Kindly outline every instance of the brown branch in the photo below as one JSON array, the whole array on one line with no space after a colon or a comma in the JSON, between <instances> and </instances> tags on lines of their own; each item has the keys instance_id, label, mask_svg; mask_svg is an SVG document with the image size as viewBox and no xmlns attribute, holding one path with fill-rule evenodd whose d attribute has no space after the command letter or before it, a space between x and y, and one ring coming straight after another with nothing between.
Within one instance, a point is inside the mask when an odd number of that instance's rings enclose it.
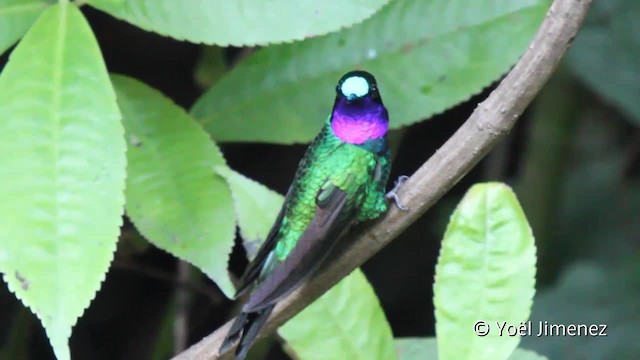
<instances>
[{"instance_id":1,"label":"brown branch","mask_svg":"<svg viewBox=\"0 0 640 360\"><path fill-rule=\"evenodd\" d=\"M539 30L522 58L494 91L478 106L470 117L458 130L403 186L399 195L411 210L403 213L393 206L384 218L346 239L352 246L337 255L335 261L328 264L309 282L302 286L280 302L275 309L262 334L273 331L308 305L385 246L417 219L465 175L474 166L483 158L494 145L508 134L518 118L547 81L574 38L592 0L554 0ZM218 349L230 326L230 322L174 358L178 360L205 359L218 359Z\"/></svg>"}]
</instances>

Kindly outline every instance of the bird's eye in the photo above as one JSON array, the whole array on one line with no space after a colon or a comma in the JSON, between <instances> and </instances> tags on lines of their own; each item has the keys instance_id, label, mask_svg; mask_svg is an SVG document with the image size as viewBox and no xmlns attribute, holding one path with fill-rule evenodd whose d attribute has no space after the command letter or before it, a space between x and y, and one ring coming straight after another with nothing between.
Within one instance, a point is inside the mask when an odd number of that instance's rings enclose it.
<instances>
[{"instance_id":1,"label":"bird's eye","mask_svg":"<svg viewBox=\"0 0 640 360\"><path fill-rule=\"evenodd\" d=\"M340 87L340 90L345 97L350 100L357 98L363 97L368 94L370 89L369 84L366 79L360 76L354 76L346 79L344 81Z\"/></svg>"}]
</instances>

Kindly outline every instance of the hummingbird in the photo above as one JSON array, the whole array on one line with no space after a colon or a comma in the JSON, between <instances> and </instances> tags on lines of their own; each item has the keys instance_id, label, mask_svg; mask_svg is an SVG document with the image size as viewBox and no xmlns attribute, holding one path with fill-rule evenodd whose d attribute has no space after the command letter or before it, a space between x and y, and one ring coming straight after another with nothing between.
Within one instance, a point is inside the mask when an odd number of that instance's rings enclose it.
<instances>
[{"instance_id":1,"label":"hummingbird","mask_svg":"<svg viewBox=\"0 0 640 360\"><path fill-rule=\"evenodd\" d=\"M340 78L337 85L334 105L320 132L309 146L299 165L280 211L263 244L239 281L236 298L252 288L249 298L231 327L219 351L223 354L240 338L235 354L235 360L243 360L278 301L287 295L314 273L340 238L353 224L377 218L388 210L388 199L393 199L400 209L407 210L400 202L395 192L408 177L402 175L389 193L385 193L391 166L391 156L386 137L389 123L388 111L383 104L374 76L365 71L350 71Z\"/></svg>"}]
</instances>

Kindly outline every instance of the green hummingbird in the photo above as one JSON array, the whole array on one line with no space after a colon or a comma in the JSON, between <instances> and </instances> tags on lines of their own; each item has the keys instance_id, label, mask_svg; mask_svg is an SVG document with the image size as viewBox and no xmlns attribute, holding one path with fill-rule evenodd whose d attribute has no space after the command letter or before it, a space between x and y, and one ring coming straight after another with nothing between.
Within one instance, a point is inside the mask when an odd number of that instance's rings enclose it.
<instances>
[{"instance_id":1,"label":"green hummingbird","mask_svg":"<svg viewBox=\"0 0 640 360\"><path fill-rule=\"evenodd\" d=\"M266 239L240 280L236 297L253 287L250 297L232 326L220 349L220 353L225 352L240 338L235 354L235 360L244 359L260 330L264 325L276 303L312 275L344 233L355 223L375 219L387 211L387 199L394 199L399 208L406 210L399 201L395 192L407 177L399 177L393 190L385 194L386 184L390 173L391 159L386 137L389 121L388 112L383 104L374 76L364 71L350 71L338 81L334 106L321 131L310 145L300 163L283 205Z\"/></svg>"}]
</instances>

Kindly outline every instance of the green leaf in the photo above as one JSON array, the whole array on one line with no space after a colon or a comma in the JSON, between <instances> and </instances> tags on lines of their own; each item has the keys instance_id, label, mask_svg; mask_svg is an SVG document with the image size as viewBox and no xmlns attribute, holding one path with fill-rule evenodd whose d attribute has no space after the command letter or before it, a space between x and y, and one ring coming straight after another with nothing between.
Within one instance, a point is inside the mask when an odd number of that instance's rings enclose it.
<instances>
[{"instance_id":1,"label":"green leaf","mask_svg":"<svg viewBox=\"0 0 640 360\"><path fill-rule=\"evenodd\" d=\"M43 11L51 4L45 0L0 0L0 55L5 51L26 33L29 28Z\"/></svg>"},{"instance_id":2,"label":"green leaf","mask_svg":"<svg viewBox=\"0 0 640 360\"><path fill-rule=\"evenodd\" d=\"M431 337L427 338L399 338L395 339L396 350L399 360L418 360L431 359L436 360L438 359L437 350L437 342L435 338ZM518 348L510 355L509 360L546 360L546 357L525 349Z\"/></svg>"},{"instance_id":3,"label":"green leaf","mask_svg":"<svg viewBox=\"0 0 640 360\"><path fill-rule=\"evenodd\" d=\"M640 31L637 20L640 16L640 2L632 0L595 1L590 13L571 50L567 55L568 63L573 71L590 87L629 116L636 125L640 125L640 104L638 100L640 96L640 41L637 35Z\"/></svg>"},{"instance_id":4,"label":"green leaf","mask_svg":"<svg viewBox=\"0 0 640 360\"><path fill-rule=\"evenodd\" d=\"M232 296L235 292L227 271L228 256L233 246L235 223L231 194L223 178L216 175L213 169L218 165L224 165L225 161L217 147L200 127L177 105L157 91L136 80L115 74L112 78L118 97L118 103L122 112L129 147L128 156L128 172L126 194L126 207L127 213L138 230L155 245L196 266L211 278L227 296Z\"/></svg>"},{"instance_id":5,"label":"green leaf","mask_svg":"<svg viewBox=\"0 0 640 360\"><path fill-rule=\"evenodd\" d=\"M398 360L420 360L429 359L436 360L438 359L437 350L437 343L435 338L432 337L428 338L396 338L395 341L396 351Z\"/></svg>"},{"instance_id":6,"label":"green leaf","mask_svg":"<svg viewBox=\"0 0 640 360\"><path fill-rule=\"evenodd\" d=\"M517 326L528 319L535 290L535 264L536 260L534 240L525 216L513 192L506 185L499 183L486 183L472 186L453 213L444 237L435 276L434 299L439 356L441 360L455 359L494 360L506 359L517 346L520 340L520 336L508 336L506 330L501 337L497 323ZM483 337L474 334L474 325L479 321L484 321L490 329L489 334Z\"/></svg>"},{"instance_id":7,"label":"green leaf","mask_svg":"<svg viewBox=\"0 0 640 360\"><path fill-rule=\"evenodd\" d=\"M225 166L217 166L215 169L216 173L225 178L231 190L237 219L244 246L250 260L254 257L259 247L265 240L269 231L273 225L284 200L283 196L269 189L263 185L236 172Z\"/></svg>"},{"instance_id":8,"label":"green leaf","mask_svg":"<svg viewBox=\"0 0 640 360\"><path fill-rule=\"evenodd\" d=\"M533 351L532 351L520 348L517 348L508 359L511 360L548 360L546 359L548 358Z\"/></svg>"},{"instance_id":9,"label":"green leaf","mask_svg":"<svg viewBox=\"0 0 640 360\"><path fill-rule=\"evenodd\" d=\"M333 0L320 1L256 0L238 0L230 2L226 0L130 0L118 2L111 0L88 0L91 5L108 13L144 29L177 39L198 43L215 44L225 46L258 45L299 40L332 32L362 21L371 16L390 0L361 0L355 1Z\"/></svg>"},{"instance_id":10,"label":"green leaf","mask_svg":"<svg viewBox=\"0 0 640 360\"><path fill-rule=\"evenodd\" d=\"M392 360L396 358L391 330L375 293L362 272L357 269L317 300L279 329L279 334L286 340L291 352L295 353L295 358L302 360L323 359L375 359Z\"/></svg>"},{"instance_id":11,"label":"green leaf","mask_svg":"<svg viewBox=\"0 0 640 360\"><path fill-rule=\"evenodd\" d=\"M535 336L523 338L522 346L536 350L552 359L581 359L588 360L611 359L640 359L640 344L637 340L637 335L640 331L640 314L638 310L638 300L640 296L640 267L635 256L627 266L620 266L620 264L603 266L590 262L580 262L573 265L565 271L554 286L537 294L531 318L537 335L539 321L545 321L549 324L560 325L607 325L606 336Z\"/></svg>"},{"instance_id":12,"label":"green leaf","mask_svg":"<svg viewBox=\"0 0 640 360\"><path fill-rule=\"evenodd\" d=\"M191 112L218 141L256 141L285 144L310 141L318 131L332 108L336 83L342 74L355 68L364 68L376 76L384 102L390 112L392 129L408 125L443 111L479 92L506 71L522 54L540 23L547 8L548 0L525 0L515 1L493 0L472 1L464 0L395 0L366 22L347 30L299 43L274 46L260 50L246 59L219 81L196 102Z\"/></svg>"},{"instance_id":13,"label":"green leaf","mask_svg":"<svg viewBox=\"0 0 640 360\"><path fill-rule=\"evenodd\" d=\"M69 359L68 339L71 334L71 329L97 292L112 260L122 219L126 164L124 134L115 98L97 42L81 12L73 5L54 5L44 12L14 51L0 78L0 155L0 179L0 269L11 291L38 316L44 327L58 359Z\"/></svg>"},{"instance_id":14,"label":"green leaf","mask_svg":"<svg viewBox=\"0 0 640 360\"><path fill-rule=\"evenodd\" d=\"M611 265L626 261L635 261L640 223L636 218L640 211L640 182L628 176L629 166L628 154L630 142L625 144L625 134L620 132L620 124L610 120L610 113L594 111L591 116L580 117L573 148L569 150L572 161L567 164L567 176L561 179L563 192L556 202L559 220L551 241L555 244L552 249L560 251L557 261L566 262L567 258L587 258Z\"/></svg>"}]
</instances>

